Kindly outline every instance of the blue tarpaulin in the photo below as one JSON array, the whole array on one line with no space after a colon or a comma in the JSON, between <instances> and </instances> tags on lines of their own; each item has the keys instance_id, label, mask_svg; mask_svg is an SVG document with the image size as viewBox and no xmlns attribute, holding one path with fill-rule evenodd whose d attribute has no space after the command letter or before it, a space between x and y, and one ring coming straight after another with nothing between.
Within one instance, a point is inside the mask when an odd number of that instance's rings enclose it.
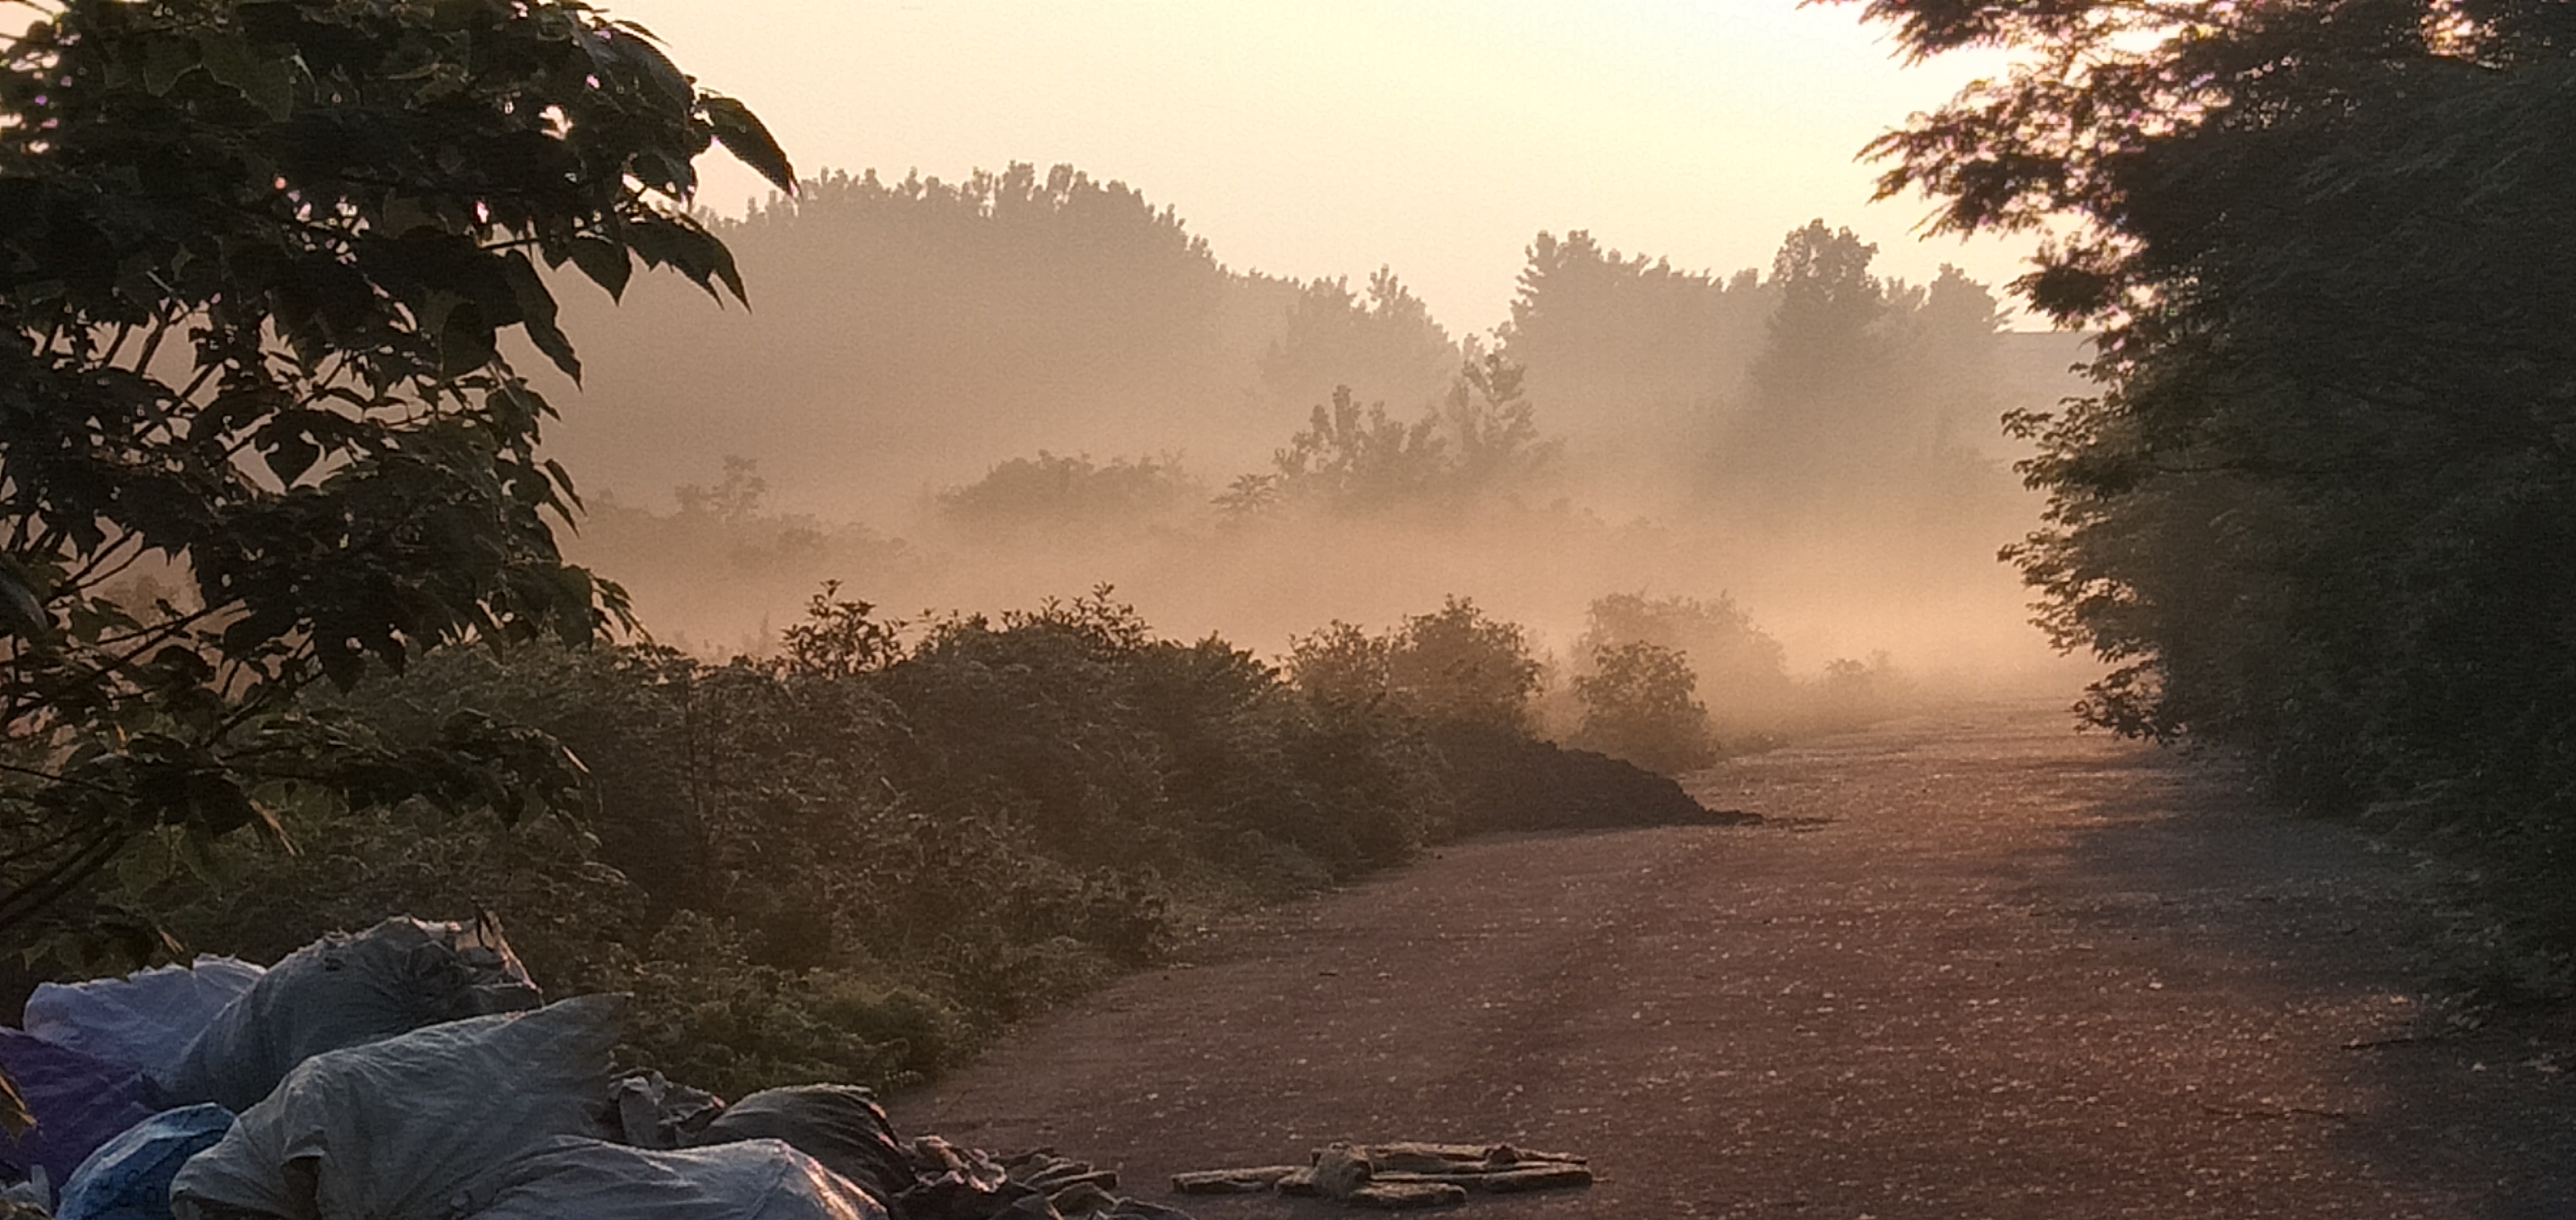
<instances>
[{"instance_id":1,"label":"blue tarpaulin","mask_svg":"<svg viewBox=\"0 0 2576 1220\"><path fill-rule=\"evenodd\" d=\"M139 1069L59 1046L16 1029L0 1028L0 1066L17 1088L39 1126L13 1140L0 1135L0 1168L22 1177L30 1166L43 1165L52 1181L62 1184L93 1150L165 1108L158 1087Z\"/></svg>"},{"instance_id":2,"label":"blue tarpaulin","mask_svg":"<svg viewBox=\"0 0 2576 1220\"><path fill-rule=\"evenodd\" d=\"M187 1159L217 1143L233 1124L234 1114L218 1105L204 1104L161 1113L115 1137L83 1162L62 1189L54 1220L171 1220L170 1183Z\"/></svg>"}]
</instances>

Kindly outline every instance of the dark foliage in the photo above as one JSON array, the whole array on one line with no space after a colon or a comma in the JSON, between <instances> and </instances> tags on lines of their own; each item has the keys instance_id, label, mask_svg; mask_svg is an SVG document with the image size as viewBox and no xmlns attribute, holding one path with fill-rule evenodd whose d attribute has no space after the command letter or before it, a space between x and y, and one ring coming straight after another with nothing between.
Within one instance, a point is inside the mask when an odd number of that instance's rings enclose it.
<instances>
[{"instance_id":1,"label":"dark foliage","mask_svg":"<svg viewBox=\"0 0 2576 1220\"><path fill-rule=\"evenodd\" d=\"M2024 471L2052 497L2048 527L2010 552L2042 595L2041 622L2067 647L2087 647L2117 666L2082 705L2086 718L2128 733L2241 747L2294 797L2480 843L2559 943L2576 945L2576 575L2568 523L2576 518L2576 308L2576 125L2575 9L2537 0L2130 5L2027 0L1958 5L1872 4L1921 53L1981 41L2020 48L2021 66L1882 140L1888 191L1920 186L1940 200L1940 228L2009 231L2074 220L2018 289L2057 319L2102 325L2099 398L2017 420L2043 451Z\"/></svg>"},{"instance_id":2,"label":"dark foliage","mask_svg":"<svg viewBox=\"0 0 2576 1220\"><path fill-rule=\"evenodd\" d=\"M1261 661L1218 640L1163 640L1105 591L999 617L957 616L907 627L827 588L771 660L710 664L655 646L444 651L307 706L396 743L430 740L461 714L545 732L589 764L586 813L455 820L414 801L328 816L287 816L302 856L218 844L201 873L171 866L133 878L142 901L187 946L274 956L332 927L362 924L388 910L496 910L510 923L533 969L554 988L635 990L645 998L630 1054L685 1079L728 1092L800 1079L905 1080L952 1062L997 1026L1165 950L1185 913L1284 895L1402 860L1453 824L1451 777L1414 720L1387 709L1309 698Z\"/></svg>"},{"instance_id":3,"label":"dark foliage","mask_svg":"<svg viewBox=\"0 0 2576 1220\"><path fill-rule=\"evenodd\" d=\"M18 942L59 903L175 850L196 861L224 834L253 827L284 843L283 807L318 802L380 805L404 798L515 815L564 793L567 772L549 743L465 716L400 750L296 706L299 691L321 677L346 688L373 663L399 669L427 648L463 639L587 641L623 600L558 554L548 520L573 503L569 479L535 452L548 406L500 355L505 337L522 338L569 376L580 370L538 259L622 292L636 263L672 267L709 292L743 293L728 251L689 215L694 158L720 141L782 186L793 179L776 146L739 102L699 90L647 38L576 3L485 0L424 6L383 0L72 0L0 46L0 614L0 930ZM68 932L145 925L109 907L67 921Z\"/></svg>"},{"instance_id":4,"label":"dark foliage","mask_svg":"<svg viewBox=\"0 0 2576 1220\"><path fill-rule=\"evenodd\" d=\"M1710 732L1708 708L1693 697L1698 680L1684 654L1662 645L1642 641L1593 651L1591 671L1575 676L1573 690L1585 710L1574 740L1578 744L1668 775L1703 767L1714 757L1717 744Z\"/></svg>"}]
</instances>

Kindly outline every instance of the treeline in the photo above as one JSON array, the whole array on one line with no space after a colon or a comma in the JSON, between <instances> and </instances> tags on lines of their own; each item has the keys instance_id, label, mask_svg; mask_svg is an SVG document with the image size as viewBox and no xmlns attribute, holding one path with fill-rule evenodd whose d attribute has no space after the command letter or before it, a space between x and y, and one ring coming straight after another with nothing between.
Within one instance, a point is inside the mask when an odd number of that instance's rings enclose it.
<instances>
[{"instance_id":1,"label":"treeline","mask_svg":"<svg viewBox=\"0 0 2576 1220\"><path fill-rule=\"evenodd\" d=\"M1167 950L1181 931L1216 910L1298 893L1405 860L1426 844L1482 829L1596 826L1710 819L1668 780L1531 739L1539 667L1520 629L1457 599L1376 635L1338 624L1303 641L1282 669L1214 637L1188 642L1163 637L1105 591L1020 612L901 623L827 589L767 659L709 663L660 646L442 651L309 706L309 714L397 750L431 746L463 720L542 730L587 764L580 785L459 817L424 799L350 810L310 792L278 801L293 856L254 843L154 844L120 867L120 909L183 944L269 959L331 928L362 926L390 911L499 913L537 978L558 991L628 990L641 994L629 1057L727 1093L810 1079L904 1082L953 1063L1000 1024Z\"/></svg>"},{"instance_id":2,"label":"treeline","mask_svg":"<svg viewBox=\"0 0 2576 1220\"><path fill-rule=\"evenodd\" d=\"M1230 270L1167 209L1071 170L1017 169L955 183L831 175L721 228L758 291L756 314L715 315L681 294L630 293L624 308L584 320L594 410L567 420L566 464L614 493L569 549L632 587L649 623L694 647L755 647L820 579L848 578L900 607L1007 604L1109 578L1164 620L1269 645L1326 618L1387 619L1453 591L1468 590L1566 647L1604 588L1731 594L1801 628L1802 669L1887 647L1962 670L2032 664L2018 594L1992 556L2033 524L1993 421L2008 405L2044 403L2074 344L2037 350L2002 332L1993 295L1953 271L1919 286L1873 274L1874 246L1819 221L1788 234L1772 267L1719 277L1608 249L1583 232L1534 239L1509 322L1489 336L1452 334L1394 274L1296 284ZM642 493L708 481L717 455L735 454L795 510L763 540L715 542L711 504L669 513Z\"/></svg>"},{"instance_id":3,"label":"treeline","mask_svg":"<svg viewBox=\"0 0 2576 1220\"><path fill-rule=\"evenodd\" d=\"M1363 415L1378 406L1406 427L1455 393L1459 369L1493 359L1522 371L1525 392L1591 479L1654 484L1656 511L1718 503L1790 518L1888 498L1891 473L1905 487L1969 477L1948 465L1993 452L1994 418L2028 392L2027 357L2003 344L1995 298L1954 271L1917 286L1870 274L1875 248L1820 221L1790 233L1772 267L1716 276L1605 248L1586 232L1535 236L1507 322L1490 337L1452 332L1386 268L1358 287L1339 279L1294 282L1231 269L1168 208L1062 165L1043 173L1023 165L954 182L826 174L718 229L757 291L753 312L714 317L671 286L642 284L613 312L589 293L570 294L568 321L588 336L590 395L613 409L567 420L558 442L590 482L632 494L697 479L718 419L723 450L755 459L802 503L893 525L923 494L970 481L985 467L1036 453L1185 456L1197 476L1221 484L1261 468L1287 430L1341 393ZM2053 376L2071 359L2072 347L2034 357Z\"/></svg>"},{"instance_id":4,"label":"treeline","mask_svg":"<svg viewBox=\"0 0 2576 1220\"><path fill-rule=\"evenodd\" d=\"M2564 171L2576 144L2564 119L2576 18L2565 4L2514 1L2469 5L2293 3L2165 11L2096 3L2000 17L1893 16L1918 52L1971 42L2019 47L2027 66L1886 138L1890 189L1921 185L1943 198L1945 228L2012 230L2047 214L2073 222L2023 287L2033 304L2066 322L2104 324L2097 397L2017 422L2043 449L2027 472L2050 496L2048 525L2015 551L2058 638L2115 664L2084 705L2086 717L2126 733L2235 748L2294 800L2470 850L2540 935L2576 949L2576 361L2575 199Z\"/></svg>"}]
</instances>

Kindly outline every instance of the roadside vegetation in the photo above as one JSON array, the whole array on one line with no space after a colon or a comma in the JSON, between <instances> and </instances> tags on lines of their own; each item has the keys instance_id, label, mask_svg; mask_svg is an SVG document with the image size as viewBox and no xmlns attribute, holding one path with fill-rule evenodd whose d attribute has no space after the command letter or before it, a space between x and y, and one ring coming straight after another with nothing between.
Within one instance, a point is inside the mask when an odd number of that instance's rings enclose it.
<instances>
[{"instance_id":1,"label":"roadside vegetation","mask_svg":"<svg viewBox=\"0 0 2576 1220\"><path fill-rule=\"evenodd\" d=\"M280 828L297 854L236 837L199 852L151 842L124 861L115 913L189 945L273 958L325 932L400 911L499 913L537 978L558 992L635 991L642 999L628 1049L633 1059L725 1093L814 1078L902 1084L957 1062L998 1027L1160 955L1209 916L1310 891L1409 859L1426 845L1485 829L1597 826L1706 816L1666 780L1531 738L1539 669L1519 631L1456 599L1381 636L1338 624L1302 641L1283 670L1219 639L1164 639L1105 590L1021 612L897 623L833 592L818 596L773 657L712 663L652 645L447 650L309 703L307 714L400 752L432 748L462 720L538 731L582 761L588 778L554 802L453 816L422 799L369 807L319 799L287 813Z\"/></svg>"},{"instance_id":2,"label":"roadside vegetation","mask_svg":"<svg viewBox=\"0 0 2576 1220\"><path fill-rule=\"evenodd\" d=\"M1866 7L1920 56L1964 46L2011 48L2019 66L1881 139L1887 192L1921 188L1937 200L1936 228L1957 233L2058 230L2020 292L2058 323L2101 328L2095 395L2012 421L2040 450L2021 469L2050 499L2046 525L2009 552L2042 598L2041 620L2064 647L2088 649L2113 666L2080 708L2087 720L2128 735L2220 746L2249 758L2286 798L2476 862L2525 935L2567 953L2576 942L2576 412L2576 252L2567 107L2576 11L2556 2L2189 4L2063 2L1933 6L1874 0Z\"/></svg>"}]
</instances>

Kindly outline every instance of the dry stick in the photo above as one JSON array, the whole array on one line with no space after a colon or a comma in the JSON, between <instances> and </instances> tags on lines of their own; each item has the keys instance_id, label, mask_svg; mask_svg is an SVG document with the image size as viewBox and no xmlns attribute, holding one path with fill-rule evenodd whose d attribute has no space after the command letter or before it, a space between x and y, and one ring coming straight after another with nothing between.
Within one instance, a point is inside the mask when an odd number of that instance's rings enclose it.
<instances>
[{"instance_id":1,"label":"dry stick","mask_svg":"<svg viewBox=\"0 0 2576 1220\"><path fill-rule=\"evenodd\" d=\"M2201 1108L2212 1115L2235 1118L2272 1118L2315 1117L2348 1122L2352 1117L2348 1112L2313 1107L2297 1106L2278 1109L2227 1107L2204 1103Z\"/></svg>"},{"instance_id":2,"label":"dry stick","mask_svg":"<svg viewBox=\"0 0 2576 1220\"><path fill-rule=\"evenodd\" d=\"M2424 1043L2435 1040L2419 1035L2410 1034L2370 1039L2356 1039L2342 1043L2339 1049L2350 1050L2358 1050L2397 1045Z\"/></svg>"}]
</instances>

